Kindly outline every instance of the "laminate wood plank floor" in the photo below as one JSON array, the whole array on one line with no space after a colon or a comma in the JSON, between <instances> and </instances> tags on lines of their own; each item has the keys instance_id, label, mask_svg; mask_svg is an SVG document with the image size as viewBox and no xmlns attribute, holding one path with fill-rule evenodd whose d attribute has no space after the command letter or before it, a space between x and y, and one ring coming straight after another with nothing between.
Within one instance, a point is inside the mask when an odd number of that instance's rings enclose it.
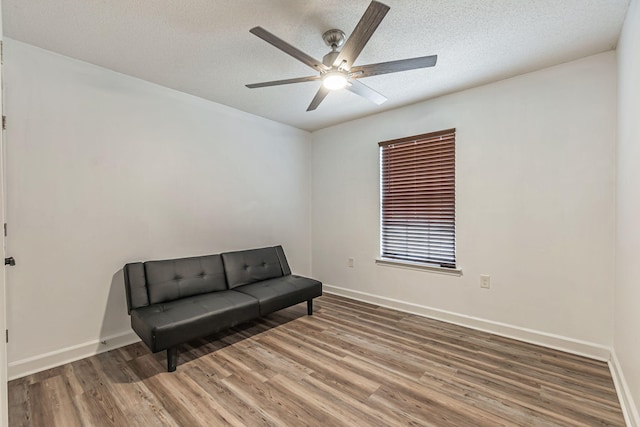
<instances>
[{"instance_id":1,"label":"laminate wood plank floor","mask_svg":"<svg viewBox=\"0 0 640 427\"><path fill-rule=\"evenodd\" d=\"M9 382L10 426L306 426L624 426L624 420L609 370L606 363L332 295L316 298L314 316L306 316L306 304L297 305L227 331L180 347L177 372L167 374L165 352L152 354L141 342Z\"/></svg>"}]
</instances>

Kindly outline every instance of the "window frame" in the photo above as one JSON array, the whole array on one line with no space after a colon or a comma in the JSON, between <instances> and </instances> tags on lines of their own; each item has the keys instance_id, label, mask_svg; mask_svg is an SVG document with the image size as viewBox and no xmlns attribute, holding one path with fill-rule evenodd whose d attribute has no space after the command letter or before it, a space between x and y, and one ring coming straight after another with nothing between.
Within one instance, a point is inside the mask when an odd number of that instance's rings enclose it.
<instances>
[{"instance_id":1,"label":"window frame","mask_svg":"<svg viewBox=\"0 0 640 427\"><path fill-rule=\"evenodd\" d=\"M462 274L457 255L457 202L456 198L457 170L456 154L457 150L456 137L456 128L449 129L379 142L379 181L380 185L379 194L379 232L379 256L376 260L376 264L380 265L427 271L458 276ZM453 172L453 183L443 185L438 180L436 186L443 187L429 193L417 191L414 187L409 190L416 191L417 199L432 198L453 192L452 196L453 200L446 200L445 212L448 207L447 221L449 225L446 237L452 237L443 251L448 253L452 262L438 262L433 259L429 260L429 256L437 256L437 251L421 250L404 258L400 255L395 257L385 257L389 252L391 244L385 247L385 237L392 233L387 225L385 234L385 212L387 218L393 209L389 207L385 210L385 196L390 197L385 190L385 183L388 187L389 181L385 175L385 152L385 147L400 145L399 150L410 148L410 143L416 144L423 143L421 155L437 156L447 152L448 158L442 163L448 168L446 173L442 177ZM437 212L431 206L424 209L418 208L416 214L424 219ZM425 236L426 241L434 242L433 237L436 233L428 230ZM401 202L406 204L413 196L396 196ZM438 141L443 141L443 147L442 152L433 148ZM424 255L424 261L419 259L417 255ZM408 233L417 232L408 228ZM426 166L423 159L420 166ZM453 146L446 145L448 140ZM412 250L408 245L407 253ZM427 162L432 162L430 157Z\"/></svg>"}]
</instances>

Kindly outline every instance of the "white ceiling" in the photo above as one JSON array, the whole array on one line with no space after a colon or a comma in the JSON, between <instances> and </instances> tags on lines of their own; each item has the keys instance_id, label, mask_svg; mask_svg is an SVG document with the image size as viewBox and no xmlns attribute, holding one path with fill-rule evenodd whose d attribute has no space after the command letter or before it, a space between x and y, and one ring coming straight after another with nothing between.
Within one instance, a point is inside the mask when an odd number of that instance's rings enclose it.
<instances>
[{"instance_id":1,"label":"white ceiling","mask_svg":"<svg viewBox=\"0 0 640 427\"><path fill-rule=\"evenodd\" d=\"M4 35L14 39L303 129L314 130L352 119L613 49L616 45L629 0L381 0L392 8L357 60L357 65L438 54L437 67L366 78L360 80L390 99L380 107L347 91L331 92L316 111L305 111L321 83L315 82L248 90L244 84L314 75L313 70L249 33L249 29L259 25L319 60L328 50L320 35L329 28L339 28L349 35L368 6L368 0L3 0Z\"/></svg>"}]
</instances>

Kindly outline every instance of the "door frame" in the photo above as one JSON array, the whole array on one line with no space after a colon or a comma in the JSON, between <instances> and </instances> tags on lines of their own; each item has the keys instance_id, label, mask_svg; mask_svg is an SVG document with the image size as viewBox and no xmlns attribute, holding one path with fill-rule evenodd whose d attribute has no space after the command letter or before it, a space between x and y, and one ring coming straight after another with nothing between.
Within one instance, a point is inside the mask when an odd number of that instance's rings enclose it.
<instances>
[{"instance_id":1,"label":"door frame","mask_svg":"<svg viewBox=\"0 0 640 427\"><path fill-rule=\"evenodd\" d=\"M0 427L8 427L8 397L7 374L7 344L3 335L6 328L6 300L5 269L3 262L0 274ZM4 233L5 213L6 204L5 201L5 181L4 177L5 163L4 126L0 126L0 231L2 238L2 243L0 246L0 258L5 259L5 239ZM0 53L0 115L4 117L3 94L2 67L2 53ZM3 34L2 27L2 0L0 0L0 43L2 43Z\"/></svg>"}]
</instances>

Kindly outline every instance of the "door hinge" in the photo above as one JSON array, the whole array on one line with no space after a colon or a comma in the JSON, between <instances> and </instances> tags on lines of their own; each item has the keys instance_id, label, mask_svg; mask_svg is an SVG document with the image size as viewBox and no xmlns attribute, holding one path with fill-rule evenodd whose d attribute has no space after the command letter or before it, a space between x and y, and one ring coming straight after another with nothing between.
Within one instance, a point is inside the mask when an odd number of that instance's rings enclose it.
<instances>
[{"instance_id":1,"label":"door hinge","mask_svg":"<svg viewBox=\"0 0 640 427\"><path fill-rule=\"evenodd\" d=\"M3 62L3 41L0 40L0 64L4 63Z\"/></svg>"},{"instance_id":2,"label":"door hinge","mask_svg":"<svg viewBox=\"0 0 640 427\"><path fill-rule=\"evenodd\" d=\"M4 114L2 117L2 129L5 130L6 130L6 117Z\"/></svg>"},{"instance_id":3,"label":"door hinge","mask_svg":"<svg viewBox=\"0 0 640 427\"><path fill-rule=\"evenodd\" d=\"M10 342L9 341L9 336L8 329L4 330L6 331L6 343Z\"/></svg>"},{"instance_id":4,"label":"door hinge","mask_svg":"<svg viewBox=\"0 0 640 427\"><path fill-rule=\"evenodd\" d=\"M7 237L7 223L4 223L4 236Z\"/></svg>"}]
</instances>

